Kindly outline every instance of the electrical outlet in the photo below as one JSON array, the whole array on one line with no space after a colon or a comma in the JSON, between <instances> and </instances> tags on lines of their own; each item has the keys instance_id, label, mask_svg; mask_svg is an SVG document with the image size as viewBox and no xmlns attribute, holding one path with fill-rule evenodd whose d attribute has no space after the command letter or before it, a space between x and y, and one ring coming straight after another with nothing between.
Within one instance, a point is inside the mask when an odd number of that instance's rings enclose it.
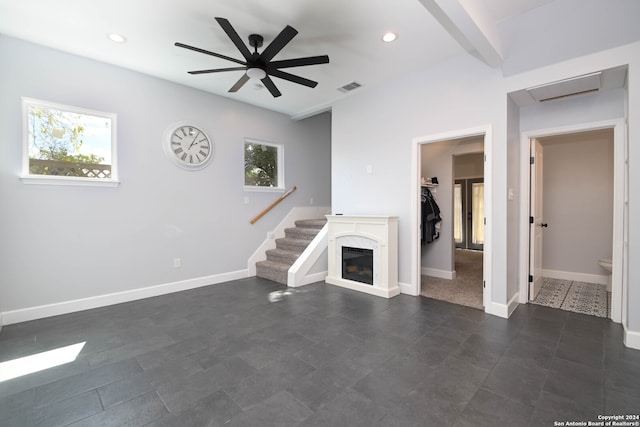
<instances>
[{"instance_id":1,"label":"electrical outlet","mask_svg":"<svg viewBox=\"0 0 640 427\"><path fill-rule=\"evenodd\" d=\"M174 268L179 269L177 268L181 268L181 258L174 258Z\"/></svg>"},{"instance_id":2,"label":"electrical outlet","mask_svg":"<svg viewBox=\"0 0 640 427\"><path fill-rule=\"evenodd\" d=\"M275 237L275 233L273 232L268 232L267 234L267 238L270 239L274 239Z\"/></svg>"},{"instance_id":3,"label":"electrical outlet","mask_svg":"<svg viewBox=\"0 0 640 427\"><path fill-rule=\"evenodd\" d=\"M314 204L314 198L312 197L311 196L309 204L312 205Z\"/></svg>"},{"instance_id":4,"label":"electrical outlet","mask_svg":"<svg viewBox=\"0 0 640 427\"><path fill-rule=\"evenodd\" d=\"M249 204L249 197L244 197L244 204L247 205Z\"/></svg>"}]
</instances>

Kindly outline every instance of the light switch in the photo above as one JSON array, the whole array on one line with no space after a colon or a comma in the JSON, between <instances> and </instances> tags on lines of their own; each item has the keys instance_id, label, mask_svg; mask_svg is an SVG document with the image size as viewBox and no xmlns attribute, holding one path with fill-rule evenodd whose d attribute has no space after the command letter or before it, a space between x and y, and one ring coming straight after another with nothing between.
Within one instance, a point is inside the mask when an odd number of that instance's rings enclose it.
<instances>
[{"instance_id":1,"label":"light switch","mask_svg":"<svg viewBox=\"0 0 640 427\"><path fill-rule=\"evenodd\" d=\"M366 173L370 175L371 174L373 173L373 166L370 164L369 163L366 167Z\"/></svg>"}]
</instances>

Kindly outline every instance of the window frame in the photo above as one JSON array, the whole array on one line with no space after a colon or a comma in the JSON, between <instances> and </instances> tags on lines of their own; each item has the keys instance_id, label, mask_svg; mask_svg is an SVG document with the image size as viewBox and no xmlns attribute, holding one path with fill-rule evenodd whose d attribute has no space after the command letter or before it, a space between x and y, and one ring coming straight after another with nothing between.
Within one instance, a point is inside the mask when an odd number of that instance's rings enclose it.
<instances>
[{"instance_id":1,"label":"window frame","mask_svg":"<svg viewBox=\"0 0 640 427\"><path fill-rule=\"evenodd\" d=\"M78 107L25 97L22 97L22 146L23 144L22 169L20 179L25 184L56 185L82 186L113 187L119 186L117 160L117 114ZM73 113L93 116L105 118L111 120L111 147L110 178L92 178L68 176L31 174L29 166L29 110L31 106Z\"/></svg>"},{"instance_id":2,"label":"window frame","mask_svg":"<svg viewBox=\"0 0 640 427\"><path fill-rule=\"evenodd\" d=\"M285 192L285 181L284 158L284 144L280 144L252 138L244 138L243 145L243 185L245 191L268 192ZM277 163L277 177L278 181L277 186L271 187L246 185L246 178L244 174L244 162L245 158L244 156L246 144L262 145L270 147L275 147L277 151L276 159Z\"/></svg>"}]
</instances>

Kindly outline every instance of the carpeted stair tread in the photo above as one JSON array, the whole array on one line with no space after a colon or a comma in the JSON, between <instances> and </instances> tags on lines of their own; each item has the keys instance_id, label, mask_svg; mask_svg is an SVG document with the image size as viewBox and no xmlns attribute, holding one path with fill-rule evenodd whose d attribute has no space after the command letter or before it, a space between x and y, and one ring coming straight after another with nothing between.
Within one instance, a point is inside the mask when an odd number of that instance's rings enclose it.
<instances>
[{"instance_id":1,"label":"carpeted stair tread","mask_svg":"<svg viewBox=\"0 0 640 427\"><path fill-rule=\"evenodd\" d=\"M318 233L320 229L313 228L309 228L296 227L292 228L285 228L285 237L290 238L298 239L307 240L311 241Z\"/></svg>"},{"instance_id":2,"label":"carpeted stair tread","mask_svg":"<svg viewBox=\"0 0 640 427\"><path fill-rule=\"evenodd\" d=\"M267 259L268 261L272 261L281 263L291 265L295 262L300 255L300 251L294 251L282 249L276 249L271 249L266 251Z\"/></svg>"},{"instance_id":3,"label":"carpeted stair tread","mask_svg":"<svg viewBox=\"0 0 640 427\"><path fill-rule=\"evenodd\" d=\"M299 220L295 221L295 223L296 227L305 228L312 228L319 229L323 228L327 221L326 219L306 219L304 220Z\"/></svg>"},{"instance_id":4,"label":"carpeted stair tread","mask_svg":"<svg viewBox=\"0 0 640 427\"><path fill-rule=\"evenodd\" d=\"M299 251L301 254L308 245L310 241L309 240L301 239L290 238L284 237L286 238L282 238L276 239L276 248L281 249L293 251Z\"/></svg>"}]
</instances>

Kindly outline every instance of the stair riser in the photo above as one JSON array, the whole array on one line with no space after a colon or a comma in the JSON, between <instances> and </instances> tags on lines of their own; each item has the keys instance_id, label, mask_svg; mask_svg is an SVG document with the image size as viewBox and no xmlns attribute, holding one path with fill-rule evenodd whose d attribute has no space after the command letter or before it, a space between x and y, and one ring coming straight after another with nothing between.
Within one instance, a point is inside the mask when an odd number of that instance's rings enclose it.
<instances>
[{"instance_id":1,"label":"stair riser","mask_svg":"<svg viewBox=\"0 0 640 427\"><path fill-rule=\"evenodd\" d=\"M258 265L256 267L256 276L277 282L286 285L287 283L287 279L288 273L277 270L272 269L268 267L265 267Z\"/></svg>"},{"instance_id":2,"label":"stair riser","mask_svg":"<svg viewBox=\"0 0 640 427\"><path fill-rule=\"evenodd\" d=\"M282 264L292 265L297 259L299 255L298 256L290 255L283 255L275 253L271 253L267 250L267 260L275 262L284 263Z\"/></svg>"},{"instance_id":3,"label":"stair riser","mask_svg":"<svg viewBox=\"0 0 640 427\"><path fill-rule=\"evenodd\" d=\"M307 244L293 243L284 241L277 239L276 240L276 248L286 250L295 251L301 253L302 253L307 246L308 246L308 241Z\"/></svg>"}]
</instances>

